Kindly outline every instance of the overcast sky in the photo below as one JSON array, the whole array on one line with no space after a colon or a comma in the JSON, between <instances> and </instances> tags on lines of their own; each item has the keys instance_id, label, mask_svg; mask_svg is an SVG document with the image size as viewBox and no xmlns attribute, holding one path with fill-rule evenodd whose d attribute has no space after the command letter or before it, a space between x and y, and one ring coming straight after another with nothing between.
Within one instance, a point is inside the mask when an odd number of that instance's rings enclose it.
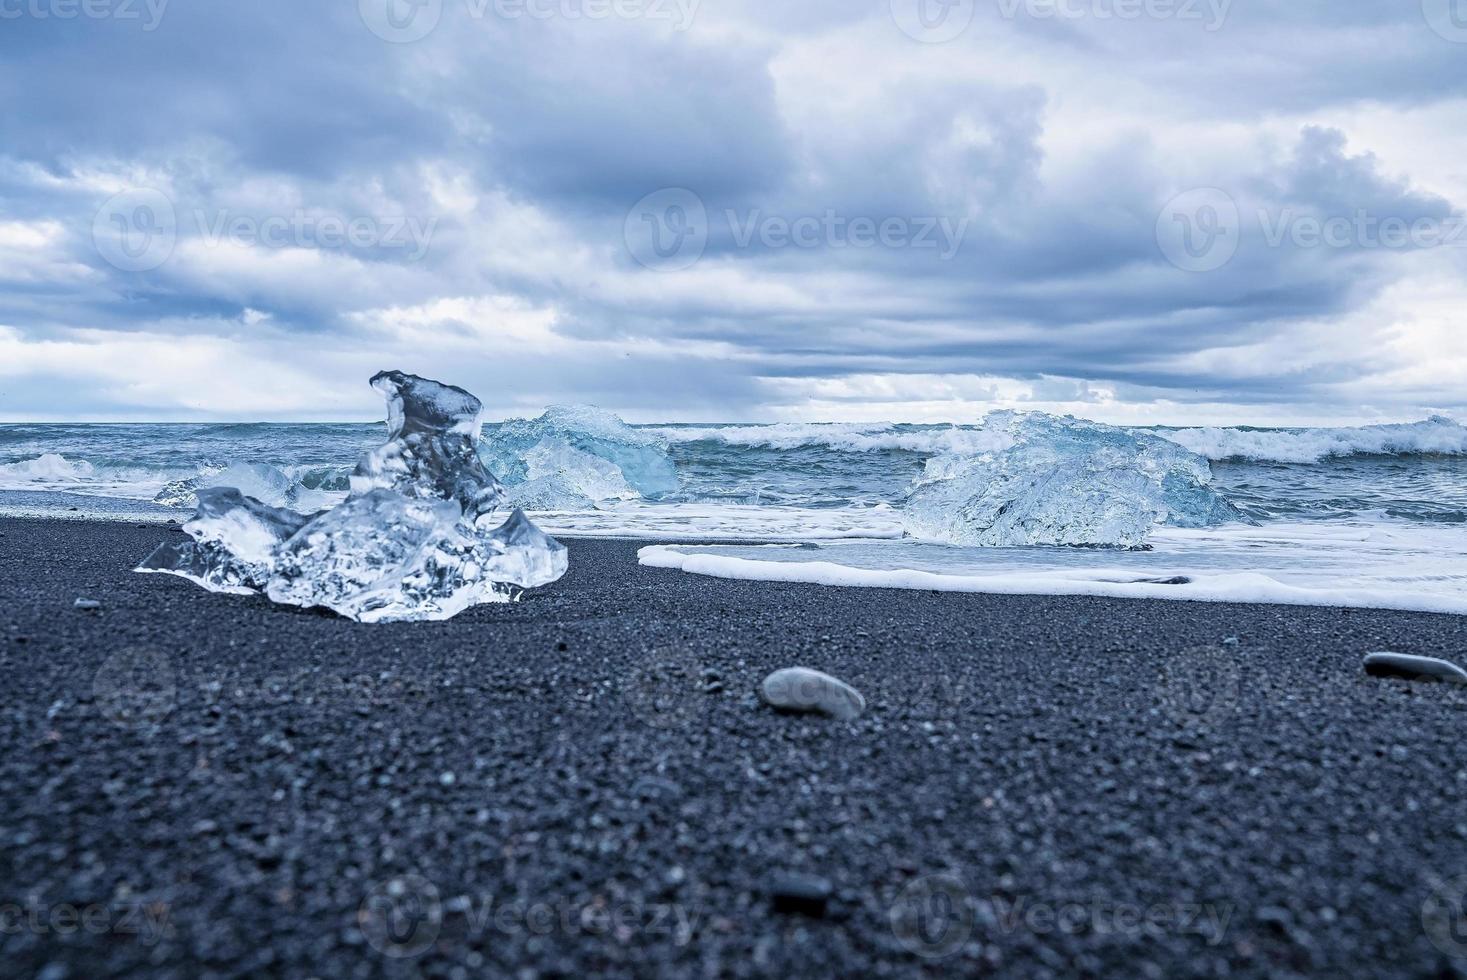
<instances>
[{"instance_id":1,"label":"overcast sky","mask_svg":"<svg viewBox=\"0 0 1467 980\"><path fill-rule=\"evenodd\" d=\"M1344 425L1467 411L1467 0L367 0L309 4L296 0L0 0L0 318L0 419L373 419L381 410L365 379L389 366L459 384L482 396L491 415L524 414L554 403L593 402L633 420L974 420L993 407L1033 408L1111 421Z\"/></svg>"}]
</instances>

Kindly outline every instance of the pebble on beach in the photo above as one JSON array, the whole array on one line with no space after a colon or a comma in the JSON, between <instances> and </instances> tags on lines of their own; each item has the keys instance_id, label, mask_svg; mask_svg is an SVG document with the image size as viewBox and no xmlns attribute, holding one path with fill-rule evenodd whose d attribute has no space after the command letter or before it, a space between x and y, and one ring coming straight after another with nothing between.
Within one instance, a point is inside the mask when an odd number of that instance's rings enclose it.
<instances>
[{"instance_id":1,"label":"pebble on beach","mask_svg":"<svg viewBox=\"0 0 1467 980\"><path fill-rule=\"evenodd\" d=\"M1435 658L1388 652L1369 653L1365 659L1365 670L1370 676L1399 678L1408 680L1441 681L1467 685L1467 671L1447 661Z\"/></svg>"},{"instance_id":2,"label":"pebble on beach","mask_svg":"<svg viewBox=\"0 0 1467 980\"><path fill-rule=\"evenodd\" d=\"M813 875L783 871L775 876L770 887L771 904L775 912L794 913L817 917L824 917L833 888L826 879Z\"/></svg>"},{"instance_id":3,"label":"pebble on beach","mask_svg":"<svg viewBox=\"0 0 1467 980\"><path fill-rule=\"evenodd\" d=\"M818 712L847 722L858 718L865 710L865 698L850 685L825 673L804 667L780 669L766 677L761 686L761 694L766 703L779 710L793 712Z\"/></svg>"}]
</instances>

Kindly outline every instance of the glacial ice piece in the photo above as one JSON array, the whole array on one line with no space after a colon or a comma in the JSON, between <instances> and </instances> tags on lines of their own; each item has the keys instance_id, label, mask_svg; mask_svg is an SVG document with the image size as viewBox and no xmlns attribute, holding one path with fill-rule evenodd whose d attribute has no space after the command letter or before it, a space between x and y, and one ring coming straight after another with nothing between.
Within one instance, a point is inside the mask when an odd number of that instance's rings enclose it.
<instances>
[{"instance_id":1,"label":"glacial ice piece","mask_svg":"<svg viewBox=\"0 0 1467 980\"><path fill-rule=\"evenodd\" d=\"M1210 486L1211 472L1206 460L1161 437L1080 420L1001 411L986 418L983 429L1008 433L1012 445L971 456L945 455L928 460L926 472L910 492L902 512L909 534L955 544L995 547L1041 545L1140 547L1157 524L1198 528L1245 518Z\"/></svg>"},{"instance_id":2,"label":"glacial ice piece","mask_svg":"<svg viewBox=\"0 0 1467 980\"><path fill-rule=\"evenodd\" d=\"M390 435L384 445L364 455L353 472L348 499L332 509L308 516L262 503L231 488L199 487L197 515L183 526L194 541L160 547L136 570L177 574L216 592L263 593L280 604L326 607L361 622L447 619L473 604L509 600L515 588L542 586L564 575L567 565L566 548L536 528L519 510L508 510L504 491L477 456L480 401L464 390L394 371L378 373L371 383L388 397Z\"/></svg>"},{"instance_id":3,"label":"glacial ice piece","mask_svg":"<svg viewBox=\"0 0 1467 980\"><path fill-rule=\"evenodd\" d=\"M662 497L678 489L677 473L664 440L633 428L611 413L589 406L554 406L534 420L511 419L486 439L483 449L490 470L509 487L510 502L534 510L564 510L588 507L604 501Z\"/></svg>"},{"instance_id":4,"label":"glacial ice piece","mask_svg":"<svg viewBox=\"0 0 1467 980\"><path fill-rule=\"evenodd\" d=\"M229 487L209 487L196 490L197 513L184 527L194 540L173 545L163 544L138 567L137 571L159 571L179 574L215 591L250 594L263 589L269 578L276 550L312 518L294 511L265 504Z\"/></svg>"}]
</instances>

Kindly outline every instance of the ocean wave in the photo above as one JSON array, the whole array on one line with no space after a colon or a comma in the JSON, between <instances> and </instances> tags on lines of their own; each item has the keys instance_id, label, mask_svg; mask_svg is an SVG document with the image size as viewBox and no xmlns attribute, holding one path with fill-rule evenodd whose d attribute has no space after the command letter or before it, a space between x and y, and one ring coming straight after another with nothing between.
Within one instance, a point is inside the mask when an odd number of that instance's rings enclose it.
<instances>
[{"instance_id":1,"label":"ocean wave","mask_svg":"<svg viewBox=\"0 0 1467 980\"><path fill-rule=\"evenodd\" d=\"M1433 416L1420 422L1336 428L1260 428L1198 427L1167 429L1131 427L1130 431L1160 436L1212 461L1241 459L1265 462L1316 463L1330 458L1354 455L1467 455L1467 427L1446 416ZM958 425L923 427L875 423L778 423L750 425L649 427L645 430L676 444L703 442L777 450L823 448L863 453L902 451L926 455L972 455L1003 451L1013 445L1004 420L1014 413L999 410L973 426ZM1025 413L1044 418L1043 413Z\"/></svg>"},{"instance_id":2,"label":"ocean wave","mask_svg":"<svg viewBox=\"0 0 1467 980\"><path fill-rule=\"evenodd\" d=\"M82 483L95 477L95 468L85 460L71 461L58 454L46 453L32 459L6 464L0 464L0 482L9 487L25 487L39 483Z\"/></svg>"},{"instance_id":3,"label":"ocean wave","mask_svg":"<svg viewBox=\"0 0 1467 980\"><path fill-rule=\"evenodd\" d=\"M864 453L902 451L924 454L951 453L975 454L1007 448L1012 441L1008 434L980 428L955 426L921 429L909 429L888 424L838 423L773 423L760 425L687 427L683 426L646 428L672 443L715 442L729 445L782 450L809 448L826 448Z\"/></svg>"},{"instance_id":4,"label":"ocean wave","mask_svg":"<svg viewBox=\"0 0 1467 980\"><path fill-rule=\"evenodd\" d=\"M122 499L149 500L159 487L176 474L164 473L144 467L125 465L104 465L84 459L68 458L58 453L48 452L32 458L0 464L0 489L34 491L62 491L114 497Z\"/></svg>"},{"instance_id":5,"label":"ocean wave","mask_svg":"<svg viewBox=\"0 0 1467 980\"><path fill-rule=\"evenodd\" d=\"M1158 432L1162 436L1212 460L1245 460L1262 462L1317 463L1332 458L1360 455L1467 455L1467 428L1448 417L1434 416L1420 422L1336 428L1252 429L1244 428L1202 427Z\"/></svg>"}]
</instances>

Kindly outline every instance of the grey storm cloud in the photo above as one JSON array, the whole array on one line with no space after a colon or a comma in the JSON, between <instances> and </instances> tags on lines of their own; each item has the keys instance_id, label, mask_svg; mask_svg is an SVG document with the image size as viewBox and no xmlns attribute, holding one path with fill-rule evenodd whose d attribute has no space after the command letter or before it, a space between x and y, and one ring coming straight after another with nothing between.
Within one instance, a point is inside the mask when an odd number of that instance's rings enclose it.
<instances>
[{"instance_id":1,"label":"grey storm cloud","mask_svg":"<svg viewBox=\"0 0 1467 980\"><path fill-rule=\"evenodd\" d=\"M1467 35L1416 2L1147 3L1131 18L1112 0L1006 0L941 8L968 18L952 36L914 36L906 0L779 5L729 0L428 0L322 4L99 0L80 15L67 0L0 0L0 179L0 413L330 415L370 354L495 378L502 407L593 400L651 418L778 416L803 382L858 379L964 375L1025 381L1035 403L1115 398L1178 403L1451 410L1463 400L1454 376L1430 374L1430 343L1394 321L1393 297L1443 297L1409 315L1435 324L1463 270L1459 172L1401 150L1389 122L1425 147L1447 134L1467 70ZM169 377L256 371L237 402L206 408ZM254 404L247 391L320 382L320 394L276 392ZM121 380L134 360L161 372L144 388ZM1311 339L1324 329L1339 339L1328 351Z\"/></svg>"}]
</instances>

